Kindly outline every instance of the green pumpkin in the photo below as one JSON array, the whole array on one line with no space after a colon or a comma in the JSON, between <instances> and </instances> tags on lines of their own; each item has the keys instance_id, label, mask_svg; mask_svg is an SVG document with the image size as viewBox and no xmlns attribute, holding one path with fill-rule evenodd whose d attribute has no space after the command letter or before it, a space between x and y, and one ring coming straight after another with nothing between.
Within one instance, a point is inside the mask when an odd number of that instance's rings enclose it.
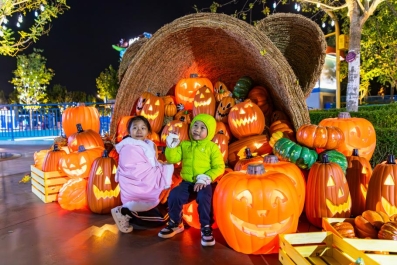
<instances>
[{"instance_id":1,"label":"green pumpkin","mask_svg":"<svg viewBox=\"0 0 397 265\"><path fill-rule=\"evenodd\" d=\"M342 153L335 150L326 150L317 155L320 157L318 158L322 157L322 154L327 154L330 162L337 163L341 168L346 175L346 170L348 165L346 156ZM320 160L318 161L322 162Z\"/></svg>"},{"instance_id":2,"label":"green pumpkin","mask_svg":"<svg viewBox=\"0 0 397 265\"><path fill-rule=\"evenodd\" d=\"M274 155L276 155L280 160L287 161L294 163L301 169L310 169L312 165L317 161L318 155L315 151L306 147L300 145L292 141L287 138L281 138L274 144L273 151Z\"/></svg>"},{"instance_id":3,"label":"green pumpkin","mask_svg":"<svg viewBox=\"0 0 397 265\"><path fill-rule=\"evenodd\" d=\"M253 83L252 77L251 79L249 76L244 76L237 81L235 87L234 85L233 93L233 97L238 99L243 100L247 98L249 91L252 87Z\"/></svg>"}]
</instances>

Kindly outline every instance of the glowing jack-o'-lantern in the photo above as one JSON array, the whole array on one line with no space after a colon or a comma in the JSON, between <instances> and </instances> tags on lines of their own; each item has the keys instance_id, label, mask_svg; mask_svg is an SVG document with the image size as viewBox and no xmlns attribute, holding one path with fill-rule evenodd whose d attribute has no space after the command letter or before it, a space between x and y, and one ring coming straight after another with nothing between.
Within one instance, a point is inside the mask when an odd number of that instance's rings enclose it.
<instances>
[{"instance_id":1,"label":"glowing jack-o'-lantern","mask_svg":"<svg viewBox=\"0 0 397 265\"><path fill-rule=\"evenodd\" d=\"M58 198L58 202L62 208L67 210L84 209L87 205L87 181L81 178L69 179L64 185L63 185L59 191Z\"/></svg>"},{"instance_id":2,"label":"glowing jack-o'-lantern","mask_svg":"<svg viewBox=\"0 0 397 265\"><path fill-rule=\"evenodd\" d=\"M129 135L129 130L127 127L128 121L135 116L123 116L118 123L117 130L116 143L119 143L123 138L125 136Z\"/></svg>"},{"instance_id":3,"label":"glowing jack-o'-lantern","mask_svg":"<svg viewBox=\"0 0 397 265\"><path fill-rule=\"evenodd\" d=\"M114 159L108 156L106 149L101 157L94 160L90 171L87 189L87 197L88 205L91 211L95 213L102 214L110 213L111 209L121 204L120 192L120 188L119 184L115 180L115 176L117 169L117 165Z\"/></svg>"},{"instance_id":4,"label":"glowing jack-o'-lantern","mask_svg":"<svg viewBox=\"0 0 397 265\"><path fill-rule=\"evenodd\" d=\"M339 127L343 131L345 140L336 150L344 154L346 157L353 153L353 149L358 149L360 153L360 156L365 157L369 162L375 149L376 143L376 133L374 128L372 124L367 120L363 118L351 117L348 112L342 112L338 114L338 118L331 118L323 119L318 125L325 126L332 126Z\"/></svg>"},{"instance_id":5,"label":"glowing jack-o'-lantern","mask_svg":"<svg viewBox=\"0 0 397 265\"><path fill-rule=\"evenodd\" d=\"M178 135L180 140L182 141L187 140L189 140L189 126L188 124L184 122L184 118L183 116L178 120L173 120L166 124L163 129L161 133L161 143L164 144L166 143L166 139L170 132Z\"/></svg>"},{"instance_id":6,"label":"glowing jack-o'-lantern","mask_svg":"<svg viewBox=\"0 0 397 265\"><path fill-rule=\"evenodd\" d=\"M341 168L338 164L329 161L327 154L322 154L321 161L313 164L309 172L307 187L306 191L307 191L305 203L305 210L308 220L314 225L320 227L322 226L322 217L335 217L346 218L350 217L351 208L352 202L348 185L346 178Z\"/></svg>"},{"instance_id":7,"label":"glowing jack-o'-lantern","mask_svg":"<svg viewBox=\"0 0 397 265\"><path fill-rule=\"evenodd\" d=\"M257 105L249 100L245 101L235 105L230 111L228 117L228 122L231 131L234 136L239 139L249 136L262 134L265 127L265 118L263 113Z\"/></svg>"},{"instance_id":8,"label":"glowing jack-o'-lantern","mask_svg":"<svg viewBox=\"0 0 397 265\"><path fill-rule=\"evenodd\" d=\"M73 178L87 178L88 176L93 162L96 158L101 157L104 148L99 148L85 149L84 146L80 146L78 152L72 152L68 154L63 156L60 160L60 165L61 169L68 177Z\"/></svg>"},{"instance_id":9,"label":"glowing jack-o'-lantern","mask_svg":"<svg viewBox=\"0 0 397 265\"><path fill-rule=\"evenodd\" d=\"M261 109L265 116L265 118L270 120L271 115L273 112L273 101L269 94L268 90L264 87L260 86L256 86L250 90L248 94L248 98L252 100Z\"/></svg>"},{"instance_id":10,"label":"glowing jack-o'-lantern","mask_svg":"<svg viewBox=\"0 0 397 265\"><path fill-rule=\"evenodd\" d=\"M141 112L140 115L144 116L149 122L153 131L157 133L159 133L163 125L164 115L164 102L162 98L160 97L152 96L154 97L148 99L143 107Z\"/></svg>"},{"instance_id":11,"label":"glowing jack-o'-lantern","mask_svg":"<svg viewBox=\"0 0 397 265\"><path fill-rule=\"evenodd\" d=\"M138 99L136 104L136 108L135 111L136 115L141 115L141 112L144 106L147 102L149 100L155 97L156 96L149 92L143 92L139 98Z\"/></svg>"},{"instance_id":12,"label":"glowing jack-o'-lantern","mask_svg":"<svg viewBox=\"0 0 397 265\"><path fill-rule=\"evenodd\" d=\"M386 163L377 164L372 173L372 175L368 184L368 188L366 202L366 209L371 210L383 212L390 216L397 214L397 187L396 183L397 177L397 165L395 161L394 155L388 155Z\"/></svg>"},{"instance_id":13,"label":"glowing jack-o'-lantern","mask_svg":"<svg viewBox=\"0 0 397 265\"><path fill-rule=\"evenodd\" d=\"M228 245L235 250L247 254L258 254L277 253L279 249L279 243L278 234L283 233L295 233L298 225L299 214L298 196L295 188L292 182L288 177L281 173L273 171L264 172L263 164L250 164L247 170L247 174L240 172L232 172L222 177L217 186L214 193L214 211L219 228Z\"/></svg>"},{"instance_id":14,"label":"glowing jack-o'-lantern","mask_svg":"<svg viewBox=\"0 0 397 265\"><path fill-rule=\"evenodd\" d=\"M76 124L77 132L73 134L68 137L68 145L69 149L73 152L78 151L79 146L82 145L87 149L98 147L103 147L104 149L104 143L99 133L94 131L90 129L86 130L83 130L83 128L81 124Z\"/></svg>"},{"instance_id":15,"label":"glowing jack-o'-lantern","mask_svg":"<svg viewBox=\"0 0 397 265\"><path fill-rule=\"evenodd\" d=\"M352 205L351 214L354 216L358 216L366 210L366 199L368 186L372 173L372 169L370 164L367 159L359 156L357 149L354 149L352 156L347 156L347 161L346 178L348 183L351 196L352 200Z\"/></svg>"},{"instance_id":16,"label":"glowing jack-o'-lantern","mask_svg":"<svg viewBox=\"0 0 397 265\"><path fill-rule=\"evenodd\" d=\"M215 110L215 106L216 104L214 95L211 89L205 86L203 86L197 90L195 97L194 95L193 108L192 112L194 117L197 115L202 113L214 116Z\"/></svg>"},{"instance_id":17,"label":"glowing jack-o'-lantern","mask_svg":"<svg viewBox=\"0 0 397 265\"><path fill-rule=\"evenodd\" d=\"M193 108L193 104L194 98L198 89L204 86L207 86L212 92L213 90L213 86L210 80L206 78L202 77L198 77L198 75L196 74L192 74L191 73L190 78L186 78L179 80L175 87L175 99L177 104L183 104L185 109L188 110L192 110Z\"/></svg>"},{"instance_id":18,"label":"glowing jack-o'-lantern","mask_svg":"<svg viewBox=\"0 0 397 265\"><path fill-rule=\"evenodd\" d=\"M201 227L199 219L198 208L197 210L198 205L196 201L197 200L192 200L192 201L188 203L183 206L182 215L184 221L190 226L197 229L200 229ZM213 225L212 223L212 228L214 229L218 228L215 219Z\"/></svg>"},{"instance_id":19,"label":"glowing jack-o'-lantern","mask_svg":"<svg viewBox=\"0 0 397 265\"><path fill-rule=\"evenodd\" d=\"M227 163L228 155L228 137L224 134L222 130L216 134L213 138L212 141L217 144L222 154L223 159L225 163Z\"/></svg>"},{"instance_id":20,"label":"glowing jack-o'-lantern","mask_svg":"<svg viewBox=\"0 0 397 265\"><path fill-rule=\"evenodd\" d=\"M219 104L215 113L215 119L224 123L227 123L228 121L228 115L232 107L233 108L235 105L235 99L231 97L224 97L219 103Z\"/></svg>"}]
</instances>

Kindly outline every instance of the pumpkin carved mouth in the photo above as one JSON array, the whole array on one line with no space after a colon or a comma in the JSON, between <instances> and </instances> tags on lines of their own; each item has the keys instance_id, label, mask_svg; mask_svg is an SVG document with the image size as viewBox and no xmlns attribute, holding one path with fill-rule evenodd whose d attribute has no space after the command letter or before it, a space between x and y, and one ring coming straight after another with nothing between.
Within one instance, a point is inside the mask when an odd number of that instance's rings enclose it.
<instances>
[{"instance_id":1,"label":"pumpkin carved mouth","mask_svg":"<svg viewBox=\"0 0 397 265\"><path fill-rule=\"evenodd\" d=\"M101 199L112 198L118 197L120 192L120 187L118 184L117 187L113 190L109 190L103 191L99 190L99 188L95 185L93 185L93 192L97 200Z\"/></svg>"},{"instance_id":2,"label":"pumpkin carved mouth","mask_svg":"<svg viewBox=\"0 0 397 265\"><path fill-rule=\"evenodd\" d=\"M182 101L188 102L191 103L195 100L194 99L193 97L187 97L182 95L178 95L178 98Z\"/></svg>"},{"instance_id":3,"label":"pumpkin carved mouth","mask_svg":"<svg viewBox=\"0 0 397 265\"><path fill-rule=\"evenodd\" d=\"M329 199L326 199L326 203L327 207L331 212L332 215L334 215L337 213L343 213L351 210L351 196L349 195L347 200L346 202L339 205L336 205L332 203Z\"/></svg>"},{"instance_id":4,"label":"pumpkin carved mouth","mask_svg":"<svg viewBox=\"0 0 397 265\"><path fill-rule=\"evenodd\" d=\"M230 113L228 112L226 113L225 111L223 114L218 111L217 114L217 115L221 117L225 117Z\"/></svg>"},{"instance_id":5,"label":"pumpkin carved mouth","mask_svg":"<svg viewBox=\"0 0 397 265\"><path fill-rule=\"evenodd\" d=\"M382 196L381 199L381 204L384 210L388 216L392 216L392 215L397 213L397 207L390 204L389 201Z\"/></svg>"},{"instance_id":6,"label":"pumpkin carved mouth","mask_svg":"<svg viewBox=\"0 0 397 265\"><path fill-rule=\"evenodd\" d=\"M275 236L291 226L293 221L293 215L285 219L278 223L270 224L257 224L259 225L249 223L242 220L238 218L234 215L230 213L230 218L233 224L241 231L249 235L255 236L259 238L263 238Z\"/></svg>"},{"instance_id":7,"label":"pumpkin carved mouth","mask_svg":"<svg viewBox=\"0 0 397 265\"><path fill-rule=\"evenodd\" d=\"M236 127L238 127L245 126L245 125L253 123L257 121L257 116L255 113L255 115L248 117L247 117L240 119L236 119L232 120L233 125Z\"/></svg>"},{"instance_id":8,"label":"pumpkin carved mouth","mask_svg":"<svg viewBox=\"0 0 397 265\"><path fill-rule=\"evenodd\" d=\"M194 101L194 105L195 107L208 106L211 104L212 100L213 99L209 98L205 101Z\"/></svg>"},{"instance_id":9,"label":"pumpkin carved mouth","mask_svg":"<svg viewBox=\"0 0 397 265\"><path fill-rule=\"evenodd\" d=\"M159 115L159 111L158 111L153 114L149 114L147 113L143 110L141 113L142 116L144 116L149 120L155 120Z\"/></svg>"}]
</instances>

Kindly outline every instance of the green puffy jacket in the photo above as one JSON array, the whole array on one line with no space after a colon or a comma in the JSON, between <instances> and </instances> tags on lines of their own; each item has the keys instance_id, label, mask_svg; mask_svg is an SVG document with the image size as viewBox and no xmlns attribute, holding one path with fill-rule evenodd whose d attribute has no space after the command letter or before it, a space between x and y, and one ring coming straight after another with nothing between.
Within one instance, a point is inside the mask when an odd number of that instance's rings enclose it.
<instances>
[{"instance_id":1,"label":"green puffy jacket","mask_svg":"<svg viewBox=\"0 0 397 265\"><path fill-rule=\"evenodd\" d=\"M215 118L207 114L198 114L192 121L190 126L193 126L194 122L198 120L203 122L207 126L208 134L205 139L197 141L193 140L183 141L175 148L166 148L165 155L168 162L173 164L182 161L181 176L183 180L195 183L197 175L202 174L208 175L212 181L222 174L224 173L225 166L222 155L219 148L215 143L211 141L215 134L216 124Z\"/></svg>"}]
</instances>

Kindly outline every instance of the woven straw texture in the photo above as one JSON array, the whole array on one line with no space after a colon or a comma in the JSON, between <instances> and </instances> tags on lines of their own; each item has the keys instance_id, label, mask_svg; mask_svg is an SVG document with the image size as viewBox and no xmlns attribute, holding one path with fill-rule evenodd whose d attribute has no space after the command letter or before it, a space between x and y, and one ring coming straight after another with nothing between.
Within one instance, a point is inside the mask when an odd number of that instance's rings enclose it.
<instances>
[{"instance_id":1,"label":"woven straw texture","mask_svg":"<svg viewBox=\"0 0 397 265\"><path fill-rule=\"evenodd\" d=\"M275 107L289 115L296 129L305 124L310 123L308 111L303 92L293 71L285 57L266 35L248 23L224 14L208 13L197 13L182 17L162 27L141 47L133 58L121 82L117 96L111 126L111 135L116 132L118 122L122 117L132 113L134 104L142 92L147 91L164 95L173 90L178 80L189 77L191 73L197 73L201 76L209 78L213 83L219 80L225 83L228 87L233 88L237 80L241 77L247 75L251 77L257 85L265 86L270 90Z\"/></svg>"},{"instance_id":2,"label":"woven straw texture","mask_svg":"<svg viewBox=\"0 0 397 265\"><path fill-rule=\"evenodd\" d=\"M272 40L273 44L283 53L298 79L303 92L306 98L310 94L321 74L325 60L326 52L326 41L323 33L317 24L311 20L299 14L285 13L280 13L266 17L255 26Z\"/></svg>"},{"instance_id":3,"label":"woven straw texture","mask_svg":"<svg viewBox=\"0 0 397 265\"><path fill-rule=\"evenodd\" d=\"M140 38L140 39L129 46L125 52L123 56L119 66L118 75L119 83L120 83L126 71L132 60L138 51L141 47L148 39L146 38Z\"/></svg>"}]
</instances>

